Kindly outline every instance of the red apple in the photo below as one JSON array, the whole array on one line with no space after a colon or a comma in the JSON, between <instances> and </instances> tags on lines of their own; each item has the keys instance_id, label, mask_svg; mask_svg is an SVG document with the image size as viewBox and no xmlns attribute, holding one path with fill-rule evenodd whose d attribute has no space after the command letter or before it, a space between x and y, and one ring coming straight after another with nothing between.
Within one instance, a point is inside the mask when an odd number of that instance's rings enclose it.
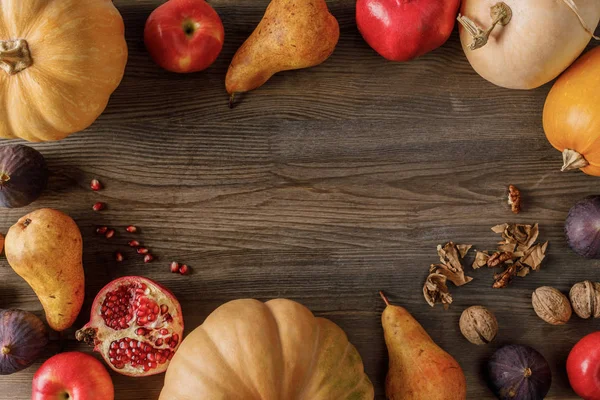
<instances>
[{"instance_id":1,"label":"red apple","mask_svg":"<svg viewBox=\"0 0 600 400\"><path fill-rule=\"evenodd\" d=\"M567 361L567 373L571 386L576 393L585 400L600 400L600 331L587 335L574 346L569 355Z\"/></svg>"},{"instance_id":2,"label":"red apple","mask_svg":"<svg viewBox=\"0 0 600 400\"><path fill-rule=\"evenodd\" d=\"M147 49L155 62L164 69L174 72L181 73L197 72L206 69L213 63L221 52L224 40L224 29L220 17L212 7L204 0L170 0L159 7L151 14L146 23L144 34L144 38Z\"/></svg>"},{"instance_id":3,"label":"red apple","mask_svg":"<svg viewBox=\"0 0 600 400\"><path fill-rule=\"evenodd\" d=\"M100 361L90 355L79 352L68 352L56 355L47 360L36 373L33 380L32 400L114 400L114 388L110 375Z\"/></svg>"},{"instance_id":4,"label":"red apple","mask_svg":"<svg viewBox=\"0 0 600 400\"><path fill-rule=\"evenodd\" d=\"M460 0L357 0L356 7L356 18L358 27L363 37L372 48L385 58L394 61L407 61L429 52L443 45L448 39L452 33L460 4Z\"/></svg>"}]
</instances>

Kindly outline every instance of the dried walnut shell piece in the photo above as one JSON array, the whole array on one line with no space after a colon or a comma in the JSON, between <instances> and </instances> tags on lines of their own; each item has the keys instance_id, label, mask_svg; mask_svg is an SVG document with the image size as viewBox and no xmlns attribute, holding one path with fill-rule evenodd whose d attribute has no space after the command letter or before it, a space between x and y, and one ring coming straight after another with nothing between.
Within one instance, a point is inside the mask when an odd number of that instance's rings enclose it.
<instances>
[{"instance_id":1,"label":"dried walnut shell piece","mask_svg":"<svg viewBox=\"0 0 600 400\"><path fill-rule=\"evenodd\" d=\"M600 283L588 281L584 281L575 284L571 289L569 295L573 309L573 310L580 318L587 319L591 317L596 318L600 318Z\"/></svg>"},{"instance_id":2,"label":"dried walnut shell piece","mask_svg":"<svg viewBox=\"0 0 600 400\"><path fill-rule=\"evenodd\" d=\"M553 325L562 325L568 322L572 314L572 309L568 298L555 288L545 286L535 290L532 295L532 305L537 315L546 322Z\"/></svg>"},{"instance_id":3,"label":"dried walnut shell piece","mask_svg":"<svg viewBox=\"0 0 600 400\"><path fill-rule=\"evenodd\" d=\"M498 324L496 318L492 312L482 306L472 306L463 311L459 324L461 332L465 338L475 345L482 345L490 343L496 336L498 331Z\"/></svg>"}]
</instances>

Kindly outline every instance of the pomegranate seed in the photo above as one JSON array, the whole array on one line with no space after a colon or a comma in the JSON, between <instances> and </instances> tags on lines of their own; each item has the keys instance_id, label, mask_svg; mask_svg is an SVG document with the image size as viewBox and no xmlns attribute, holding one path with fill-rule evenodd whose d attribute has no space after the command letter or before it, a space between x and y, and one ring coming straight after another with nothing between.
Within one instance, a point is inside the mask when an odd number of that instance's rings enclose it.
<instances>
[{"instance_id":1,"label":"pomegranate seed","mask_svg":"<svg viewBox=\"0 0 600 400\"><path fill-rule=\"evenodd\" d=\"M163 304L163 305L160 306L161 315L162 314L166 314L164 313L168 312L168 306Z\"/></svg>"},{"instance_id":2,"label":"pomegranate seed","mask_svg":"<svg viewBox=\"0 0 600 400\"><path fill-rule=\"evenodd\" d=\"M140 254L148 254L149 252L150 251L146 248L144 247L140 247L137 249L137 253Z\"/></svg>"},{"instance_id":3,"label":"pomegranate seed","mask_svg":"<svg viewBox=\"0 0 600 400\"><path fill-rule=\"evenodd\" d=\"M115 254L115 258L117 262L122 262L124 259L123 255L119 252L116 252Z\"/></svg>"},{"instance_id":4,"label":"pomegranate seed","mask_svg":"<svg viewBox=\"0 0 600 400\"><path fill-rule=\"evenodd\" d=\"M107 232L108 228L109 227L104 226L96 228L96 233L102 235L103 235Z\"/></svg>"},{"instance_id":5,"label":"pomegranate seed","mask_svg":"<svg viewBox=\"0 0 600 400\"><path fill-rule=\"evenodd\" d=\"M162 335L166 335L170 332L165 328L161 328L163 329L160 329L159 333Z\"/></svg>"},{"instance_id":6,"label":"pomegranate seed","mask_svg":"<svg viewBox=\"0 0 600 400\"><path fill-rule=\"evenodd\" d=\"M126 231L130 233L136 233L137 231L137 227L136 227L132 225L126 227Z\"/></svg>"},{"instance_id":7,"label":"pomegranate seed","mask_svg":"<svg viewBox=\"0 0 600 400\"><path fill-rule=\"evenodd\" d=\"M111 239L114 235L115 233L114 229L110 229L106 232L105 236L107 239Z\"/></svg>"},{"instance_id":8,"label":"pomegranate seed","mask_svg":"<svg viewBox=\"0 0 600 400\"><path fill-rule=\"evenodd\" d=\"M180 268L180 264L175 261L173 261L170 265L170 269L172 273L176 273L179 272Z\"/></svg>"},{"instance_id":9,"label":"pomegranate seed","mask_svg":"<svg viewBox=\"0 0 600 400\"><path fill-rule=\"evenodd\" d=\"M189 272L189 267L185 264L180 267L179 273L183 275L187 275Z\"/></svg>"},{"instance_id":10,"label":"pomegranate seed","mask_svg":"<svg viewBox=\"0 0 600 400\"><path fill-rule=\"evenodd\" d=\"M100 211L104 209L105 209L106 204L102 202L98 202L93 205L93 210L96 211Z\"/></svg>"},{"instance_id":11,"label":"pomegranate seed","mask_svg":"<svg viewBox=\"0 0 600 400\"><path fill-rule=\"evenodd\" d=\"M146 335L146 329L142 328L139 328L136 330L136 334L142 336Z\"/></svg>"},{"instance_id":12,"label":"pomegranate seed","mask_svg":"<svg viewBox=\"0 0 600 400\"><path fill-rule=\"evenodd\" d=\"M99 180L95 179L93 179L90 184L90 188L94 191L98 191L102 189L103 187Z\"/></svg>"},{"instance_id":13,"label":"pomegranate seed","mask_svg":"<svg viewBox=\"0 0 600 400\"><path fill-rule=\"evenodd\" d=\"M175 334L172 335L172 340L177 343L179 340L179 335L175 333Z\"/></svg>"},{"instance_id":14,"label":"pomegranate seed","mask_svg":"<svg viewBox=\"0 0 600 400\"><path fill-rule=\"evenodd\" d=\"M163 339L162 338L158 338L155 342L155 345L158 346L162 346L163 342Z\"/></svg>"},{"instance_id":15,"label":"pomegranate seed","mask_svg":"<svg viewBox=\"0 0 600 400\"><path fill-rule=\"evenodd\" d=\"M128 245L131 247L139 247L141 243L136 240L132 240L128 242Z\"/></svg>"},{"instance_id":16,"label":"pomegranate seed","mask_svg":"<svg viewBox=\"0 0 600 400\"><path fill-rule=\"evenodd\" d=\"M145 255L144 259L144 263L149 263L153 261L154 259L153 255L149 254L148 254L146 255Z\"/></svg>"}]
</instances>

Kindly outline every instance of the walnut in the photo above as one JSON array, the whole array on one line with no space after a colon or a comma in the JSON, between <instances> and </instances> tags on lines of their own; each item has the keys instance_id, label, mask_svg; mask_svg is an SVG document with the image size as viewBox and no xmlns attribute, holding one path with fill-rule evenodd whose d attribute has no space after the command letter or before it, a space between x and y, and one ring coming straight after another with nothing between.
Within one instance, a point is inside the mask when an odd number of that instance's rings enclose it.
<instances>
[{"instance_id":1,"label":"walnut","mask_svg":"<svg viewBox=\"0 0 600 400\"><path fill-rule=\"evenodd\" d=\"M511 211L515 214L516 214L520 213L521 209L521 193L517 187L513 185L509 185L508 192L508 203L511 208Z\"/></svg>"},{"instance_id":2,"label":"walnut","mask_svg":"<svg viewBox=\"0 0 600 400\"><path fill-rule=\"evenodd\" d=\"M555 288L545 286L535 290L532 295L532 305L537 315L543 320L552 325L562 325L568 322L572 314L572 309L568 298Z\"/></svg>"},{"instance_id":3,"label":"walnut","mask_svg":"<svg viewBox=\"0 0 600 400\"><path fill-rule=\"evenodd\" d=\"M498 324L494 314L482 306L472 306L463 311L459 323L460 329L464 337L472 343L478 345L482 345L490 343L496 336L498 331Z\"/></svg>"},{"instance_id":4,"label":"walnut","mask_svg":"<svg viewBox=\"0 0 600 400\"><path fill-rule=\"evenodd\" d=\"M596 318L600 318L600 283L588 281L576 283L571 289L569 295L573 309L573 310L580 318L587 319L591 317Z\"/></svg>"}]
</instances>

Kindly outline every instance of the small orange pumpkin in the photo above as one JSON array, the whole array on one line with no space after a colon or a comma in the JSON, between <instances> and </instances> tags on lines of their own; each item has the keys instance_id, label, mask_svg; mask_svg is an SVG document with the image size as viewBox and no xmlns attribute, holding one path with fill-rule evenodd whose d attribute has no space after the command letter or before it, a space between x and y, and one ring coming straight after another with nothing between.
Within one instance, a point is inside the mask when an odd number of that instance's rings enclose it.
<instances>
[{"instance_id":1,"label":"small orange pumpkin","mask_svg":"<svg viewBox=\"0 0 600 400\"><path fill-rule=\"evenodd\" d=\"M325 318L315 318L307 308L291 300L277 299L263 303L256 300L244 299L224 304L207 317L206 321L185 338L168 367L164 385L159 400L297 400L301 399L320 400L374 400L373 386L364 371L361 357L340 327Z\"/></svg>"},{"instance_id":2,"label":"small orange pumpkin","mask_svg":"<svg viewBox=\"0 0 600 400\"><path fill-rule=\"evenodd\" d=\"M123 76L128 53L124 35L123 20L111 0L1 0L0 10L0 138L20 138L34 142L57 140L84 129L91 125L105 109L110 96L120 83Z\"/></svg>"},{"instance_id":3,"label":"small orange pumpkin","mask_svg":"<svg viewBox=\"0 0 600 400\"><path fill-rule=\"evenodd\" d=\"M587 175L600 176L600 47L596 47L584 55L569 68L555 83L548 96L545 104L543 116L543 124L546 135L552 146L563 153L564 165L562 171L580 169Z\"/></svg>"}]
</instances>

